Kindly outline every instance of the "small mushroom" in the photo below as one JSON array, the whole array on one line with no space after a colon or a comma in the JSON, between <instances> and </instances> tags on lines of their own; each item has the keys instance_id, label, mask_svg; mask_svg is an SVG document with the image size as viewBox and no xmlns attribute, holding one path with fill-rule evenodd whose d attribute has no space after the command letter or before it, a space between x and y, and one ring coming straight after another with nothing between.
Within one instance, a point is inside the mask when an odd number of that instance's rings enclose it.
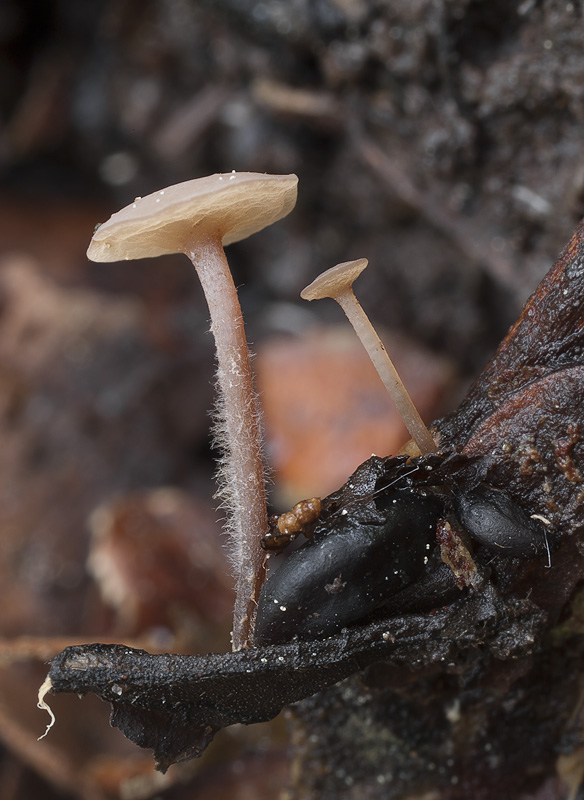
<instances>
[{"instance_id":1,"label":"small mushroom","mask_svg":"<svg viewBox=\"0 0 584 800\"><path fill-rule=\"evenodd\" d=\"M95 231L87 253L91 260L104 262L142 258L180 252L188 256L195 266L208 304L217 353L218 415L216 421L216 436L225 453L219 472L222 480L220 495L228 513L227 527L232 536L231 558L237 573L232 643L234 651L252 644L256 603L265 575L265 557L259 542L268 530L264 474L256 397L253 389L249 356L240 305L222 246L243 239L286 216L296 204L297 176L231 172L177 184L135 201L115 214Z\"/></svg>"},{"instance_id":2,"label":"small mushroom","mask_svg":"<svg viewBox=\"0 0 584 800\"><path fill-rule=\"evenodd\" d=\"M325 271L301 292L301 297L309 301L326 297L334 299L342 308L363 344L379 375L395 404L409 432L422 454L436 452L437 447L428 429L423 422L414 404L376 331L353 293L352 284L368 265L368 260L364 258L341 263Z\"/></svg>"}]
</instances>

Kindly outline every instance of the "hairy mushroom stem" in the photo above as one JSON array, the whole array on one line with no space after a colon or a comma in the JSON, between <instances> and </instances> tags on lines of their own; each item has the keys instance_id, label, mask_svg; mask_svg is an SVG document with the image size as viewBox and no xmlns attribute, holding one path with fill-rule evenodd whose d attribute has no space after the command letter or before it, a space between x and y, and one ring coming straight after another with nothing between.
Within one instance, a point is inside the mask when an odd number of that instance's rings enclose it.
<instances>
[{"instance_id":1,"label":"hairy mushroom stem","mask_svg":"<svg viewBox=\"0 0 584 800\"><path fill-rule=\"evenodd\" d=\"M233 622L232 645L234 650L252 646L257 599L266 576L265 554L257 545L268 529L264 472L261 448L261 435L256 395L253 386L249 354L240 305L220 238L209 238L186 251L196 270L209 308L211 327L216 347L218 396L214 421L216 441L222 452L218 470L219 488L218 493L227 512L226 531L233 537L230 557L237 569L236 597Z\"/></svg>"},{"instance_id":2,"label":"hairy mushroom stem","mask_svg":"<svg viewBox=\"0 0 584 800\"><path fill-rule=\"evenodd\" d=\"M298 176L251 173L231 171L179 183L140 198L114 214L95 231L88 250L88 257L95 261L107 262L157 256L179 252L189 256L197 271L207 300L217 349L217 388L216 439L222 447L224 458L217 471L222 485L219 494L226 509L230 551L236 577L236 594L232 640L233 650L252 646L257 599L266 574L265 556L259 542L268 529L259 421L241 310L222 246L247 238L283 218L294 208L297 195Z\"/></svg>"}]
</instances>

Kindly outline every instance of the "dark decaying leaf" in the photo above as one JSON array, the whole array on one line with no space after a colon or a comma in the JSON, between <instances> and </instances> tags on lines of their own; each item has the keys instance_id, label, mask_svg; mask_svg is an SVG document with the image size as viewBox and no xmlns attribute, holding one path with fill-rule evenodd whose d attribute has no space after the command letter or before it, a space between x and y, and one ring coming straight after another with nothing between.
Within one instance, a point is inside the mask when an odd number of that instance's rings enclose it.
<instances>
[{"instance_id":1,"label":"dark decaying leaf","mask_svg":"<svg viewBox=\"0 0 584 800\"><path fill-rule=\"evenodd\" d=\"M563 251L525 306L518 321L514 324L489 363L474 383L458 409L439 423L442 448L471 451L477 449L482 436L488 429L493 437L500 436L499 425L507 403L529 412L534 410L529 400L520 394L524 391L535 391L533 384L553 375L553 382L561 386L566 379L568 385L565 390L568 396L561 407L553 409L559 427L581 410L570 390L582 380L580 370L584 362L584 315L582 306L584 285L584 221L582 221ZM521 436L527 417L525 413L517 428Z\"/></svg>"},{"instance_id":2,"label":"dark decaying leaf","mask_svg":"<svg viewBox=\"0 0 584 800\"><path fill-rule=\"evenodd\" d=\"M274 718L284 706L324 689L381 659L396 666L407 664L418 668L449 659L478 657L486 645L496 659L528 654L546 621L545 615L530 602L506 602L491 590L430 615L410 615L351 629L324 640L250 649L234 653L200 656L153 654L119 645L91 644L66 648L52 663L49 675L54 692L94 693L112 704L111 722L139 746L153 749L157 767L164 771L171 764L201 754L219 728L236 723L252 724Z\"/></svg>"}]
</instances>

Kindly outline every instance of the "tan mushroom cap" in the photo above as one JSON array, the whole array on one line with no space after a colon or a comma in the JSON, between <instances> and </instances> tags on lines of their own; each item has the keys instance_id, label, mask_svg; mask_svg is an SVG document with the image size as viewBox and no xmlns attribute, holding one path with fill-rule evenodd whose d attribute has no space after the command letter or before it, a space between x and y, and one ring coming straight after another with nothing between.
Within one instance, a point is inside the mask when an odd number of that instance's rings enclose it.
<instances>
[{"instance_id":1,"label":"tan mushroom cap","mask_svg":"<svg viewBox=\"0 0 584 800\"><path fill-rule=\"evenodd\" d=\"M243 239L281 219L293 209L296 202L298 180L296 175L272 175L232 171L232 173L217 174L177 184L134 201L97 228L87 252L88 258L94 261L105 262L136 259L180 252L196 247L196 239L206 239L209 235L218 236L224 245Z\"/></svg>"},{"instance_id":2,"label":"tan mushroom cap","mask_svg":"<svg viewBox=\"0 0 584 800\"><path fill-rule=\"evenodd\" d=\"M309 301L328 297L334 298L343 292L347 290L368 265L368 259L363 258L351 261L342 262L320 274L314 281L302 290L301 295L302 298Z\"/></svg>"}]
</instances>

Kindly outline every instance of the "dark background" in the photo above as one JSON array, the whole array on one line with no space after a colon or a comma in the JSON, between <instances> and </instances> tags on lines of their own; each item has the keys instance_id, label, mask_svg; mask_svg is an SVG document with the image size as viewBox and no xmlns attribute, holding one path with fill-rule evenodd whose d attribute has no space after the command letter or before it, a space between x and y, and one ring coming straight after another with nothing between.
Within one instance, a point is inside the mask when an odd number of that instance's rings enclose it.
<instances>
[{"instance_id":1,"label":"dark background","mask_svg":"<svg viewBox=\"0 0 584 800\"><path fill-rule=\"evenodd\" d=\"M306 337L319 325L343 325L339 310L331 303L304 305L298 293L321 270L350 258L368 256L371 265L357 285L361 302L401 353L427 420L448 410L482 367L584 212L584 3L549 0L265 0L88 0L2 1L0 7L0 573L4 595L0 610L0 686L0 798L68 797L273 798L286 784L289 758L281 719L275 725L225 733L201 762L172 770L162 784L151 774L150 759L107 728L107 712L97 701L56 698L57 727L37 746L44 720L33 699L46 669L41 662L73 639L132 640L153 648L193 651L227 648L231 592L218 542L207 410L212 406L212 348L203 298L189 263L178 257L140 263L92 264L84 256L94 225L134 198L169 184L219 171L295 172L300 178L298 207L286 220L228 251L254 349L267 407L267 446L274 473L274 500L293 497L310 465L277 460L285 434L277 412L286 398L311 398L327 407L342 403L333 373L327 393L318 382L323 355ZM316 450L328 452L336 443L353 469L385 435L378 428L360 449L349 444L348 423L323 419L313 427ZM305 483L333 489L339 478L322 460ZM308 349L277 349L308 340Z\"/></svg>"}]
</instances>

